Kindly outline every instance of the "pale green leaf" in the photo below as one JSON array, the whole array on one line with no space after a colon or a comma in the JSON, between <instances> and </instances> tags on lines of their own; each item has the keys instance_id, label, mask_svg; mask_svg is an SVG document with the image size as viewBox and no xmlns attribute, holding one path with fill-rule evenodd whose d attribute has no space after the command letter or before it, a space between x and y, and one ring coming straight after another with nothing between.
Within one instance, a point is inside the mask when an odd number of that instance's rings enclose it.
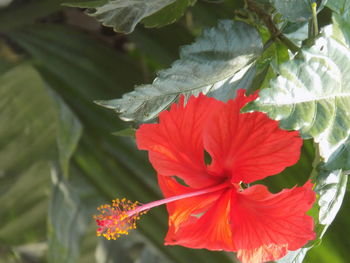
<instances>
[{"instance_id":1,"label":"pale green leaf","mask_svg":"<svg viewBox=\"0 0 350 263\"><path fill-rule=\"evenodd\" d=\"M176 0L175 2L167 6L156 13L148 17L147 17L142 21L146 27L158 27L167 25L173 23L177 20L182 16L183 16L187 8L194 5L196 1L197 0Z\"/></svg>"},{"instance_id":2,"label":"pale green leaf","mask_svg":"<svg viewBox=\"0 0 350 263\"><path fill-rule=\"evenodd\" d=\"M330 36L323 36L318 39L313 47L308 49L304 49L300 55L295 59L280 66L280 76L275 80L271 82L271 88L262 90L258 99L246 107L245 111L256 110L265 112L272 118L280 121L281 128L299 130L303 138L313 138L319 144L320 154L326 161L329 159L333 160L342 152L344 147L349 147L348 141L350 132L350 121L348 108L350 104L350 76L348 73L350 70L350 52L348 48ZM338 168L345 168L348 166L340 163Z\"/></svg>"},{"instance_id":3,"label":"pale green leaf","mask_svg":"<svg viewBox=\"0 0 350 263\"><path fill-rule=\"evenodd\" d=\"M88 12L88 14L94 17L104 25L107 26L113 27L114 30L118 32L131 33L134 29L137 24L144 18L153 14L175 1L176 0L110 0L102 5L95 8Z\"/></svg>"},{"instance_id":4,"label":"pale green leaf","mask_svg":"<svg viewBox=\"0 0 350 263\"><path fill-rule=\"evenodd\" d=\"M327 8L328 7L339 14L343 14L350 11L350 1L348 0L328 0L326 4Z\"/></svg>"},{"instance_id":5,"label":"pale green leaf","mask_svg":"<svg viewBox=\"0 0 350 263\"><path fill-rule=\"evenodd\" d=\"M341 170L328 171L326 170L321 170L316 180L316 186L315 190L319 197L318 203L320 208L319 215L319 220L318 224L322 225L322 229L319 229L318 237L322 238L327 229L335 218L341 206L346 190L347 183L347 179L348 175Z\"/></svg>"},{"instance_id":6,"label":"pale green leaf","mask_svg":"<svg viewBox=\"0 0 350 263\"><path fill-rule=\"evenodd\" d=\"M305 257L307 252L308 252L309 248L300 248L300 249L293 251L289 251L287 255L280 259L275 262L277 263L302 263Z\"/></svg>"},{"instance_id":7,"label":"pale green leaf","mask_svg":"<svg viewBox=\"0 0 350 263\"><path fill-rule=\"evenodd\" d=\"M225 20L219 22L219 26L204 31L203 35L199 38L191 45L182 47L180 54L180 59L174 62L171 68L159 72L158 76L151 85L143 85L136 88L135 91L125 94L122 98L108 101L100 101L98 103L117 112L123 120L128 120L143 121L155 118L157 114L166 108L182 94L187 98L193 95L198 95L201 91L205 94L221 89L226 90L222 92L232 92L233 87L233 83L237 81L244 76L245 71L249 70L250 64L262 53L262 43L259 34L253 27L241 22Z\"/></svg>"},{"instance_id":8,"label":"pale green leaf","mask_svg":"<svg viewBox=\"0 0 350 263\"><path fill-rule=\"evenodd\" d=\"M343 15L333 14L333 33L337 38L337 39L341 41L349 47L350 47L350 6L349 8L349 12Z\"/></svg>"}]
</instances>

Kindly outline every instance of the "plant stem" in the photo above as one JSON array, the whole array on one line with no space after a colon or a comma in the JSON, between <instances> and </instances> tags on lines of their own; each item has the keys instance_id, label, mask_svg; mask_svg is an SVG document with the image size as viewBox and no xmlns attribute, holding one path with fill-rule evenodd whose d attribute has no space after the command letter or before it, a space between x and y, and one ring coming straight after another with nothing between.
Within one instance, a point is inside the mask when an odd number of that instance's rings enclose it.
<instances>
[{"instance_id":1,"label":"plant stem","mask_svg":"<svg viewBox=\"0 0 350 263\"><path fill-rule=\"evenodd\" d=\"M294 53L296 53L299 51L299 47L297 46L285 36L284 36L276 26L273 21L270 15L265 12L260 6L253 1L251 0L246 0L246 3L248 10L255 12L258 16L264 23L265 25L268 29L272 37L270 38L275 39L277 39L283 43L286 47Z\"/></svg>"},{"instance_id":2,"label":"plant stem","mask_svg":"<svg viewBox=\"0 0 350 263\"><path fill-rule=\"evenodd\" d=\"M311 4L312 10L312 17L310 22L311 24L311 32L309 32L309 37L315 38L318 34L318 29L317 12L317 4L318 3L314 2Z\"/></svg>"}]
</instances>

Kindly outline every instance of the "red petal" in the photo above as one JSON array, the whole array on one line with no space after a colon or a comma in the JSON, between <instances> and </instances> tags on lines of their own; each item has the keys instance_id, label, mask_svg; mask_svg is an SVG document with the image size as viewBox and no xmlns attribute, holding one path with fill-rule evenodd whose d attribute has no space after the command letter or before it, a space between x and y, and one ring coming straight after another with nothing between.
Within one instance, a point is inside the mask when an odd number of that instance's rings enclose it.
<instances>
[{"instance_id":1,"label":"red petal","mask_svg":"<svg viewBox=\"0 0 350 263\"><path fill-rule=\"evenodd\" d=\"M192 248L204 248L212 250L218 250L235 251L229 221L229 215L231 190L227 191L221 191L201 196L189 198L172 203L167 204L169 215L169 230L165 240L165 245L179 245ZM170 180L166 178L162 180Z\"/></svg>"},{"instance_id":2,"label":"red petal","mask_svg":"<svg viewBox=\"0 0 350 263\"><path fill-rule=\"evenodd\" d=\"M258 263L275 260L281 258L290 250L295 250L300 248L305 245L308 241L315 238L313 219L305 213L312 207L315 200L315 194L312 190L312 184L308 182L302 187L296 187L292 189L286 189L277 194L271 194L264 185L256 185L249 188L240 193L233 193L231 207L232 233L237 250L237 257L244 263ZM233 201L234 197L237 200Z\"/></svg>"},{"instance_id":3,"label":"red petal","mask_svg":"<svg viewBox=\"0 0 350 263\"><path fill-rule=\"evenodd\" d=\"M169 215L169 230L166 238L166 242L170 242L173 240L177 240L178 238L176 234L179 229L182 225L185 225L195 217L192 215L197 215L202 213L208 210L215 202L219 198L222 193L219 192L212 193L195 197L187 198L170 203L167 204L167 208ZM174 178L158 175L158 181L161 189L165 197L171 197L171 196L184 194L195 191L194 189L184 186L178 183Z\"/></svg>"},{"instance_id":4,"label":"red petal","mask_svg":"<svg viewBox=\"0 0 350 263\"><path fill-rule=\"evenodd\" d=\"M136 133L136 138L139 149L148 150L150 161L159 174L166 176L177 176L184 180L189 185L196 188L205 187L219 182L217 178L208 174L204 159L203 134L203 127L212 113L221 107L224 104L212 98L209 98L201 94L198 98L192 96L184 107L184 96L181 97L179 104L173 104L169 111L163 111L159 116L159 124L143 124Z\"/></svg>"},{"instance_id":5,"label":"red petal","mask_svg":"<svg viewBox=\"0 0 350 263\"><path fill-rule=\"evenodd\" d=\"M264 114L259 112L247 113L240 113L240 109L248 102L255 99L257 95L245 97L244 90L239 90L236 99L230 101L212 115L210 124L205 127L204 138L205 149L209 152L212 157L213 161L210 169L212 173L230 176L233 183L238 183L242 181L246 183L250 183L281 172L286 167L295 164L299 158L302 142L298 132L290 132L283 130L278 127L278 122L270 119Z\"/></svg>"}]
</instances>

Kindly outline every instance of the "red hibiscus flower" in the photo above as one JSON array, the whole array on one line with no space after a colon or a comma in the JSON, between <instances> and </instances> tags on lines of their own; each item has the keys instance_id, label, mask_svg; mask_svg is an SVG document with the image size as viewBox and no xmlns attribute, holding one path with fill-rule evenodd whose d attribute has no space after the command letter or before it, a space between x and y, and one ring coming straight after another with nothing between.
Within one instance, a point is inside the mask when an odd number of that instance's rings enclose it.
<instances>
[{"instance_id":1,"label":"red hibiscus flower","mask_svg":"<svg viewBox=\"0 0 350 263\"><path fill-rule=\"evenodd\" d=\"M149 160L158 173L158 180L165 199L144 205L133 204L125 200L115 200L113 206L105 205L100 207L101 214L95 217L99 227L97 233L108 238L116 238L136 227L135 222L139 215L156 206L166 203L169 216L169 230L165 239L165 245L179 245L192 248L205 248L211 250L219 250L234 251L243 263L259 263L278 259L284 256L290 250L296 250L315 238L312 218L306 214L315 201L315 194L312 190L312 185L309 181L303 186L284 190L276 194L270 193L265 186L258 184L248 187L250 183L281 172L286 167L295 164L299 158L302 141L297 131L291 132L279 129L278 122L268 118L265 114L257 112L249 113L240 113L240 109L247 103L255 99L257 94L246 97L243 90L239 90L235 100L230 100L226 103L201 95L196 98L192 96L184 106L184 96L178 104L173 104L169 110L159 114L159 124L142 124L136 134L138 148L149 151Z\"/></svg>"}]
</instances>

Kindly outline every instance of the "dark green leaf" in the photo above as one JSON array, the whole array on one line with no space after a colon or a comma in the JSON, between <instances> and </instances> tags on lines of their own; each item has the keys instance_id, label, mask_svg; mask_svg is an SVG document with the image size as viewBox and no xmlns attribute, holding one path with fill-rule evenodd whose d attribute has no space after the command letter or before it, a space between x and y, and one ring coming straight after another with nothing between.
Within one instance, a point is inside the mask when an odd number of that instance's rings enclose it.
<instances>
[{"instance_id":1,"label":"dark green leaf","mask_svg":"<svg viewBox=\"0 0 350 263\"><path fill-rule=\"evenodd\" d=\"M176 0L175 2L167 6L156 13L142 20L142 21L146 27L158 27L167 25L172 23L179 19L184 14L186 10L189 6L193 6L195 4L196 0Z\"/></svg>"},{"instance_id":2,"label":"dark green leaf","mask_svg":"<svg viewBox=\"0 0 350 263\"><path fill-rule=\"evenodd\" d=\"M70 179L76 173L81 174L80 178L94 191L98 193L92 196L88 195L86 190L81 188L81 181L73 185L75 192L79 191L81 200L90 206L102 204L100 199L105 198L104 202L109 202L114 198L124 196L131 200L146 202L161 198L154 171L146 161L145 154L136 150L136 146L131 140L111 135L111 131L125 127L121 122L117 122L113 113L93 104L93 100L100 97L104 97L123 92L123 88L135 82L141 73L129 60L114 50L108 49L82 33L58 26L38 26L26 28L11 33L11 38L30 54L47 83L59 93L79 117L84 124L84 134L73 157ZM167 221L165 207L154 210L142 218L138 225L138 229L130 233L130 235L137 234L141 236L142 241L167 260L179 263L188 263L189 259L198 262L207 263L217 261L221 263L232 262L225 253L202 250L194 250L172 246L164 246L164 237L166 233ZM92 262L94 248L95 236L88 238L89 245L80 262ZM93 229L89 235L95 235ZM86 196L88 200L82 198L81 195ZM96 57L96 50L100 52ZM94 208L91 214L96 212ZM121 240L128 242L126 238Z\"/></svg>"},{"instance_id":3,"label":"dark green leaf","mask_svg":"<svg viewBox=\"0 0 350 263\"><path fill-rule=\"evenodd\" d=\"M0 175L0 201L2 205L0 212L0 220L2 224L0 228L0 239L6 244L17 245L32 242L34 236L39 236L41 240L45 238L45 218L47 211L47 192L49 184L49 165L48 161L54 157L56 152L55 140L58 126L58 116L52 99L47 91L46 86L38 72L29 63L19 65L6 71L0 78L0 124Z\"/></svg>"},{"instance_id":4,"label":"dark green leaf","mask_svg":"<svg viewBox=\"0 0 350 263\"><path fill-rule=\"evenodd\" d=\"M163 110L176 100L180 94L184 94L187 99L192 95L196 95L202 92L206 94L219 89L223 89L232 93L232 83L244 76L240 71L244 68L244 72L248 70L250 65L262 51L262 45L260 37L256 30L244 23L225 20L226 21L220 21L217 27L204 31L203 35L193 44L182 48L180 54L180 60L175 61L170 69L159 72L158 76L151 85L144 85L136 88L135 91L125 94L122 99L98 102L103 106L115 110L123 120L130 120L143 121L153 119Z\"/></svg>"},{"instance_id":5,"label":"dark green leaf","mask_svg":"<svg viewBox=\"0 0 350 263\"><path fill-rule=\"evenodd\" d=\"M31 163L40 159L50 159L54 153L55 140L57 127L57 117L53 101L46 89L45 85L37 71L29 65L19 65L0 76L0 124L1 122L0 131L0 166L3 171L15 171L22 168Z\"/></svg>"},{"instance_id":6,"label":"dark green leaf","mask_svg":"<svg viewBox=\"0 0 350 263\"><path fill-rule=\"evenodd\" d=\"M82 204L76 190L70 186L68 182L64 180L62 171L57 163L54 163L51 175L53 188L48 217L48 237L49 241L48 262L53 263L59 262L72 263L77 262L80 250L80 240L86 229L88 219L88 215L85 210L84 204Z\"/></svg>"},{"instance_id":7,"label":"dark green leaf","mask_svg":"<svg viewBox=\"0 0 350 263\"><path fill-rule=\"evenodd\" d=\"M19 6L15 5L11 6L0 11L0 32L8 32L16 28L24 25L28 27L28 24L32 23L37 19L41 17L46 16L54 12L56 12L63 7L59 5L64 1L62 0L49 0L51 1L43 0L36 0L38 1L28 2L26 1L24 5Z\"/></svg>"},{"instance_id":8,"label":"dark green leaf","mask_svg":"<svg viewBox=\"0 0 350 263\"><path fill-rule=\"evenodd\" d=\"M323 36L318 39L316 43L312 48L303 50L301 55L297 58L280 66L280 75L276 80L271 82L271 88L260 91L260 97L254 102L247 106L245 110L257 110L265 112L273 119L280 120L281 128L299 130L304 139L312 137L319 145L321 158L335 160L344 147L349 147L347 141L350 131L350 120L348 117L348 108L350 104L350 76L348 73L350 69L350 52L347 47L338 42L331 36ZM338 163L339 167L336 169L342 168L349 169L347 164Z\"/></svg>"},{"instance_id":9,"label":"dark green leaf","mask_svg":"<svg viewBox=\"0 0 350 263\"><path fill-rule=\"evenodd\" d=\"M53 93L53 95L56 100L57 105L59 114L59 125L57 137L56 141L57 141L58 152L60 164L63 173L67 178L68 174L69 160L74 152L78 142L82 133L82 127L80 122L70 109L67 106L58 95Z\"/></svg>"},{"instance_id":10,"label":"dark green leaf","mask_svg":"<svg viewBox=\"0 0 350 263\"><path fill-rule=\"evenodd\" d=\"M135 136L136 129L135 131L135 129L130 127L131 128L128 128L115 132L112 133L112 135L125 137L130 137L134 138Z\"/></svg>"},{"instance_id":11,"label":"dark green leaf","mask_svg":"<svg viewBox=\"0 0 350 263\"><path fill-rule=\"evenodd\" d=\"M106 4L109 1L107 0L75 0L71 1L64 1L64 3L62 5L70 7L90 8L96 8Z\"/></svg>"},{"instance_id":12,"label":"dark green leaf","mask_svg":"<svg viewBox=\"0 0 350 263\"><path fill-rule=\"evenodd\" d=\"M174 262L162 256L162 254L157 252L153 249L145 244L139 236L133 234L127 238L129 239L121 239L108 241L104 239L100 239L97 246L95 255L96 263L120 263L118 262L127 263L172 263Z\"/></svg>"}]
</instances>

